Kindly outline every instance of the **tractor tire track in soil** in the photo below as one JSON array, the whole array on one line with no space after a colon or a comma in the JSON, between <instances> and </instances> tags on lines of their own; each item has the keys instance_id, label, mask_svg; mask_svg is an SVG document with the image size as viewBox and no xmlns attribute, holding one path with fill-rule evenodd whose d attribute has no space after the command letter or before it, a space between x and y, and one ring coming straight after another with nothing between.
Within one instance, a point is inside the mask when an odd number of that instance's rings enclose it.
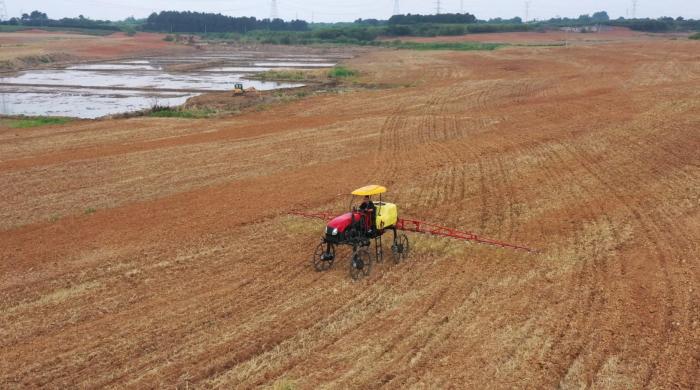
<instances>
[{"instance_id":1,"label":"tractor tire track in soil","mask_svg":"<svg viewBox=\"0 0 700 390\"><path fill-rule=\"evenodd\" d=\"M677 286L685 286L692 285L691 281L680 279L676 279L671 275L669 262L681 256L676 248L688 249L688 236L673 223L669 223L669 218L664 214L659 214L657 210L651 209L650 205L661 204L662 200L657 198L652 194L648 194L644 200L637 196L629 197L622 197L619 189L609 183L609 179L603 177L602 172L610 173L636 179L627 181L632 186L626 192L640 191L643 184L648 180L649 175L642 176L639 171L627 172L621 170L618 165L600 167L598 162L582 150L571 151L578 154L586 170L602 184L609 193L617 199L626 208L643 230L645 239L652 244L651 253L658 261L663 281L663 298L661 302L663 306L661 322L662 340L658 340L665 345L679 345L679 329L674 329L674 325L678 319L674 312L676 307L687 306L678 301L684 300L678 297ZM650 383L651 379L663 375L659 370L657 362L666 359L661 354L671 354L671 350L658 351L657 355L650 358L650 367L644 381L643 386L660 385L659 383ZM673 168L670 164L661 171L668 171ZM649 150L639 153L649 157ZM692 301L692 297L686 297L685 302ZM667 159L661 161L671 161Z\"/></svg>"}]
</instances>

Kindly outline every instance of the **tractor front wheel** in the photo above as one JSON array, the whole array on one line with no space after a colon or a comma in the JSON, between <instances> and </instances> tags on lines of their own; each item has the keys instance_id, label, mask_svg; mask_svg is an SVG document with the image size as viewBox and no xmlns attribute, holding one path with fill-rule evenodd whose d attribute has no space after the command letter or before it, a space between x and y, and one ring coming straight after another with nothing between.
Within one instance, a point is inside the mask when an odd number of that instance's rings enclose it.
<instances>
[{"instance_id":1,"label":"tractor front wheel","mask_svg":"<svg viewBox=\"0 0 700 390\"><path fill-rule=\"evenodd\" d=\"M332 244L321 242L316 248L313 257L312 262L314 267L316 271L321 272L326 271L331 268L334 262L335 258L335 246Z\"/></svg>"},{"instance_id":2,"label":"tractor front wheel","mask_svg":"<svg viewBox=\"0 0 700 390\"><path fill-rule=\"evenodd\" d=\"M350 275L354 280L358 280L366 276L369 276L371 268L372 262L371 256L369 250L365 247L361 247L355 250L354 250L351 256L350 267Z\"/></svg>"}]
</instances>

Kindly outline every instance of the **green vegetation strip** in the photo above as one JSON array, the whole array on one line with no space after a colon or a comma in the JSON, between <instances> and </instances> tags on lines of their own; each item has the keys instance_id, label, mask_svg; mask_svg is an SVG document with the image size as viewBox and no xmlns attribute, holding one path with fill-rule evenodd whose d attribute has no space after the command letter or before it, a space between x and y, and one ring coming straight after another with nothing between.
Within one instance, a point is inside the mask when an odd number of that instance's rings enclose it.
<instances>
[{"instance_id":1,"label":"green vegetation strip","mask_svg":"<svg viewBox=\"0 0 700 390\"><path fill-rule=\"evenodd\" d=\"M113 30L96 28L61 27L51 27L29 26L0 25L0 32L18 32L20 31L36 29L49 32L53 32L72 33L85 35L102 36L113 34L118 31Z\"/></svg>"},{"instance_id":2,"label":"green vegetation strip","mask_svg":"<svg viewBox=\"0 0 700 390\"><path fill-rule=\"evenodd\" d=\"M462 51L485 50L493 50L506 45L501 44L491 43L467 42L427 42L429 43L416 42L390 41L392 42L385 42L382 46L390 47L399 49L422 50L449 50Z\"/></svg>"},{"instance_id":3,"label":"green vegetation strip","mask_svg":"<svg viewBox=\"0 0 700 390\"><path fill-rule=\"evenodd\" d=\"M690 36L689 39L696 40L700 40L700 32L699 32L697 33L696 33Z\"/></svg>"},{"instance_id":4,"label":"green vegetation strip","mask_svg":"<svg viewBox=\"0 0 700 390\"><path fill-rule=\"evenodd\" d=\"M306 81L321 81L324 77L322 73L315 71L288 69L282 69L278 70L272 70L261 72L252 78L262 80L291 81L303 82ZM332 68L326 73L326 76L331 79L351 78L359 75L358 71L350 69L344 66L340 65Z\"/></svg>"},{"instance_id":5,"label":"green vegetation strip","mask_svg":"<svg viewBox=\"0 0 700 390\"><path fill-rule=\"evenodd\" d=\"M147 115L151 117L170 118L183 118L190 119L203 118L207 118L213 116L217 112L209 109L188 109L165 107L155 106L157 107L153 107Z\"/></svg>"},{"instance_id":6,"label":"green vegetation strip","mask_svg":"<svg viewBox=\"0 0 700 390\"><path fill-rule=\"evenodd\" d=\"M300 70L283 70L271 70L259 73L255 78L262 80L269 80L292 81L298 81L305 80L309 78L308 72Z\"/></svg>"},{"instance_id":7,"label":"green vegetation strip","mask_svg":"<svg viewBox=\"0 0 700 390\"><path fill-rule=\"evenodd\" d=\"M330 70L328 74L330 78L345 78L354 77L358 75L358 72L354 70L349 69L343 66L336 66Z\"/></svg>"},{"instance_id":8,"label":"green vegetation strip","mask_svg":"<svg viewBox=\"0 0 700 390\"><path fill-rule=\"evenodd\" d=\"M28 118L14 119L6 119L0 120L0 124L1 123L11 128L28 128L41 126L48 125L55 125L68 123L72 119L60 117L26 117Z\"/></svg>"}]
</instances>

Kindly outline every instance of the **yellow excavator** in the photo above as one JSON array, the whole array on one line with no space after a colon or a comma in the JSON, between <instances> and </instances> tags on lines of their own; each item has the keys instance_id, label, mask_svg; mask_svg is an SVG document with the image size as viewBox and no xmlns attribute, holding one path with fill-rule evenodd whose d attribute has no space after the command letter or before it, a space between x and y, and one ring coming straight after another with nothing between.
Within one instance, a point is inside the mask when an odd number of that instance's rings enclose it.
<instances>
[{"instance_id":1,"label":"yellow excavator","mask_svg":"<svg viewBox=\"0 0 700 390\"><path fill-rule=\"evenodd\" d=\"M233 94L236 95L241 95L245 93L245 91L242 83L237 83L234 85Z\"/></svg>"}]
</instances>

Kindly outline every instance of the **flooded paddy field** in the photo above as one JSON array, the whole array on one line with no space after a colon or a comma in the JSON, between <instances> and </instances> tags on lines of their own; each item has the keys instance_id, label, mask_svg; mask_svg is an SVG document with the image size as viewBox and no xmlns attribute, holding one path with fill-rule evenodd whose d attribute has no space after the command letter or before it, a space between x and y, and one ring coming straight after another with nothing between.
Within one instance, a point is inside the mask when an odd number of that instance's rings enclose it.
<instances>
[{"instance_id":1,"label":"flooded paddy field","mask_svg":"<svg viewBox=\"0 0 700 390\"><path fill-rule=\"evenodd\" d=\"M201 93L229 91L233 89L236 83L243 83L245 87L261 91L305 86L299 83L251 80L256 73L282 68L313 69L332 67L348 55L340 53L308 54L281 54L277 52L253 51L206 51L193 55L144 57L140 58L75 64L62 68L31 70L0 77L0 115L36 115L93 118L147 109L154 106L176 106Z\"/></svg>"}]
</instances>

